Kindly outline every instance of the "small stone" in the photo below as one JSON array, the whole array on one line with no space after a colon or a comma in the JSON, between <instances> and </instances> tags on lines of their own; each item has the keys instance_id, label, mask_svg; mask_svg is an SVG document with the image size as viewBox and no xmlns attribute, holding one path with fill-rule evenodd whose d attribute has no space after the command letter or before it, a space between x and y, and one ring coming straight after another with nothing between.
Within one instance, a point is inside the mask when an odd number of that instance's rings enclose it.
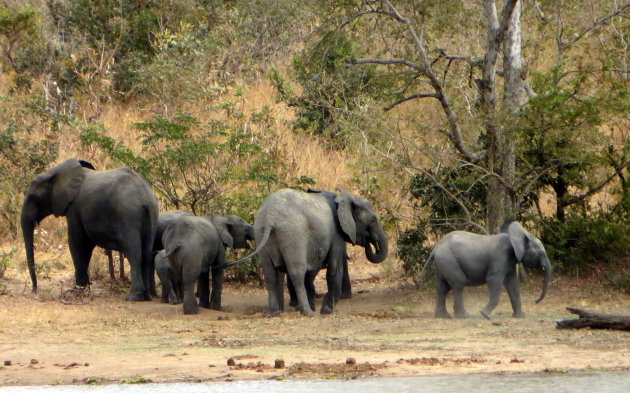
<instances>
[{"instance_id":1,"label":"small stone","mask_svg":"<svg viewBox=\"0 0 630 393\"><path fill-rule=\"evenodd\" d=\"M5 366L10 366L12 365L12 361L10 360L5 360L4 363Z\"/></svg>"},{"instance_id":2,"label":"small stone","mask_svg":"<svg viewBox=\"0 0 630 393\"><path fill-rule=\"evenodd\" d=\"M492 320L492 325L495 326L502 326L502 323L499 321L495 321L497 320L493 321Z\"/></svg>"},{"instance_id":3,"label":"small stone","mask_svg":"<svg viewBox=\"0 0 630 393\"><path fill-rule=\"evenodd\" d=\"M348 357L346 360L346 364L351 365L355 365L356 363L356 359L352 357Z\"/></svg>"},{"instance_id":4,"label":"small stone","mask_svg":"<svg viewBox=\"0 0 630 393\"><path fill-rule=\"evenodd\" d=\"M230 366L235 366L236 364L234 359L233 358L229 358L227 361L227 365Z\"/></svg>"},{"instance_id":5,"label":"small stone","mask_svg":"<svg viewBox=\"0 0 630 393\"><path fill-rule=\"evenodd\" d=\"M30 363L34 365L34 364L38 364L39 363L37 359L31 359Z\"/></svg>"},{"instance_id":6,"label":"small stone","mask_svg":"<svg viewBox=\"0 0 630 393\"><path fill-rule=\"evenodd\" d=\"M276 359L274 364L274 368L276 369L280 369L285 368L285 361L282 359Z\"/></svg>"}]
</instances>

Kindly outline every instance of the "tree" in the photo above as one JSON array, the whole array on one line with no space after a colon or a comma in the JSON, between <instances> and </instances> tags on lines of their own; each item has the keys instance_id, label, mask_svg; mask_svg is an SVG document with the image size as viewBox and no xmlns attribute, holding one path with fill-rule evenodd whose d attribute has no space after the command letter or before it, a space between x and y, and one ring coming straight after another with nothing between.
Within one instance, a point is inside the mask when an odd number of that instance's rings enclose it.
<instances>
[{"instance_id":1,"label":"tree","mask_svg":"<svg viewBox=\"0 0 630 393\"><path fill-rule=\"evenodd\" d=\"M392 90L399 96L387 104L384 111L390 111L405 104L404 109L414 108L409 102L416 100L433 100L438 104L425 103L423 107L440 109L441 119L431 119L430 131L442 134L450 146L449 150L433 158L437 167L457 165L475 168L478 174L477 182L481 182L487 190L485 202L487 231L495 232L506 217L518 215L531 197L532 190L546 174L558 167L558 161L550 160L537 167L521 159L518 142L517 125L523 109L536 94L529 82L530 70L523 68L522 39L522 3L517 0L503 0L499 11L495 0L483 0L480 5L451 1L397 2L383 1L365 1L343 9L344 19L335 21L335 29L353 29L365 34L363 49L377 56L347 60L354 65L378 65L391 74L398 71L399 77ZM574 31L569 40L558 32L569 28L562 24L562 5L554 2L556 9L556 35L558 63L561 68L571 62L570 49L598 29L629 10L630 3L615 7L603 16L594 18L590 24ZM380 153L413 173L431 174L421 165L416 164L418 156L409 156L409 150L415 149L414 136L400 134L396 137L400 142L397 156L387 153ZM539 24L534 23L542 9L536 2L526 17L543 35L549 28L549 18ZM484 25L483 36L474 34L479 23ZM611 178L628 164L621 161ZM453 40L441 33L448 30ZM602 68L600 74L610 73L608 69ZM466 49L468 53L451 54ZM528 26L530 32L536 28Z\"/></svg>"}]
</instances>

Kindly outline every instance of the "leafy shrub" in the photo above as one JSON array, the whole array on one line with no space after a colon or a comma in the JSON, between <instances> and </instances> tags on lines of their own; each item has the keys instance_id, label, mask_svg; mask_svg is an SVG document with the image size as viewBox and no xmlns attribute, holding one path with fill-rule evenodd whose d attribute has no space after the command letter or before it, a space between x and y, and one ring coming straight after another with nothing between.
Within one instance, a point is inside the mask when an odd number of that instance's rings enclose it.
<instances>
[{"instance_id":1,"label":"leafy shrub","mask_svg":"<svg viewBox=\"0 0 630 393\"><path fill-rule=\"evenodd\" d=\"M414 227L404 230L400 235L397 241L397 252L403 263L403 268L406 274L412 277L415 285L419 288L422 283L430 280L432 276L433 265L427 266L421 277L420 275L425 264L431 252L431 246L426 245L427 241L428 225L425 221L418 221Z\"/></svg>"},{"instance_id":2,"label":"leafy shrub","mask_svg":"<svg viewBox=\"0 0 630 393\"><path fill-rule=\"evenodd\" d=\"M630 249L628 245L630 241L630 227L626 221L616 222L605 216L587 216L571 214L563 221L551 218L543 221L541 237L549 257L556 271L573 274L581 273L593 263L599 261L605 262L622 257L630 255Z\"/></svg>"}]
</instances>

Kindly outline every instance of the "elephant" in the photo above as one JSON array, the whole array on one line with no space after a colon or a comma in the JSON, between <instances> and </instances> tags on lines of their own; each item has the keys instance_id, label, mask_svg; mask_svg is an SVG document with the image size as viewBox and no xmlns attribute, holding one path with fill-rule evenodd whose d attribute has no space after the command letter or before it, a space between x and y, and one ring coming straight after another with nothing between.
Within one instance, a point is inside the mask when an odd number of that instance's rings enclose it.
<instances>
[{"instance_id":1,"label":"elephant","mask_svg":"<svg viewBox=\"0 0 630 393\"><path fill-rule=\"evenodd\" d=\"M183 210L172 210L168 211L159 213L156 231L156 234L153 246L153 251L156 253L164 248L162 241L163 235L167 228L181 217L188 216L193 216L195 215L191 212Z\"/></svg>"},{"instance_id":2,"label":"elephant","mask_svg":"<svg viewBox=\"0 0 630 393\"><path fill-rule=\"evenodd\" d=\"M182 303L182 297L181 288L178 284L169 260L165 255L165 251L161 251L155 254L155 268L161 283L162 290L161 299L162 303L178 304Z\"/></svg>"},{"instance_id":3,"label":"elephant","mask_svg":"<svg viewBox=\"0 0 630 393\"><path fill-rule=\"evenodd\" d=\"M34 257L33 236L35 226L48 216L52 214L66 217L68 232L68 243L75 270L75 281L77 286L84 287L89 284L88 268L92 253L95 246L122 252L129 259L131 267L131 287L126 298L135 301L150 300L149 276L153 269L152 249L158 218L158 206L157 201L149 185L141 175L127 168L121 168L105 171L95 171L78 160L71 158L53 167L32 180L26 192L21 213L21 222L29 271L31 277L33 293L37 291L37 282Z\"/></svg>"},{"instance_id":4,"label":"elephant","mask_svg":"<svg viewBox=\"0 0 630 393\"><path fill-rule=\"evenodd\" d=\"M268 295L268 316L279 315L284 308L284 274L288 273L297 295L299 312L306 316L312 316L314 309L314 289L312 282L319 269L327 268L326 276L328 291L324 297L320 313L329 314L333 312L334 306L340 297L346 252L346 242L364 247L367 259L374 263L380 263L387 257L388 249L387 237L370 202L363 198L354 195L341 188L337 188L338 194L314 191L309 193L290 189L282 189L268 196L264 201L256 215L254 227L257 249L248 258L259 253Z\"/></svg>"},{"instance_id":5,"label":"elephant","mask_svg":"<svg viewBox=\"0 0 630 393\"><path fill-rule=\"evenodd\" d=\"M222 311L221 296L225 263L225 248L240 249L249 248L248 240L254 240L253 227L240 217L236 216L182 216L166 228L162 238L164 249L160 254L169 261L175 284L175 294L179 293L182 298L184 314L197 314L199 307ZM196 301L194 287L198 280L199 305ZM210 271L212 271L212 294L209 289L209 281Z\"/></svg>"},{"instance_id":6,"label":"elephant","mask_svg":"<svg viewBox=\"0 0 630 393\"><path fill-rule=\"evenodd\" d=\"M522 319L525 315L522 310L517 272L517 263L522 262L524 266L542 268L545 273L542 285L542 292L536 303L544 299L549 281L553 270L541 241L526 231L517 221L510 219L503 223L500 233L492 235L483 235L462 231L455 231L448 234L435 245L427 261L434 260L436 275L436 301L435 316L439 318L452 318L447 311L445 299L450 290L454 290L454 314L456 318L464 318L469 316L464 307L463 292L465 286L477 286L487 283L489 290L489 302L480 312L487 320L498 304L502 284L506 288L513 311L513 317Z\"/></svg>"}]
</instances>

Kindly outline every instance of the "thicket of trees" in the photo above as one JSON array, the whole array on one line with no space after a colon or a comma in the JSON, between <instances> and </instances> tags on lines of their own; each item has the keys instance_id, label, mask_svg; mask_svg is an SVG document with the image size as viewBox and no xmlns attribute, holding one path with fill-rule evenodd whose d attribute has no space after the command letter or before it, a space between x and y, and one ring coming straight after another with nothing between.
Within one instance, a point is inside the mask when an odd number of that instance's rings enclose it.
<instances>
[{"instance_id":1,"label":"thicket of trees","mask_svg":"<svg viewBox=\"0 0 630 393\"><path fill-rule=\"evenodd\" d=\"M276 88L277 99L295 110L294 132L318 136L328 149L344 149L362 157L356 181L362 191L381 205L390 230L398 232L399 255L412 275L434 239L455 228L494 233L505 218L514 216L539 231L558 270L577 271L593 262L619 259L630 254L630 172L630 3L617 0L482 0L467 2L456 0L301 1L137 0L65 0L11 1L0 1L0 60L5 88L0 91L0 169L5 175L0 193L2 224L8 234L17 233L16 218L27 181L57 159L60 139L69 133L80 139L82 149L97 149L112 160L142 172L153 185L164 205L203 212L236 213L249 218L266 193L280 186L304 186L315 181L304 175L287 182L277 175L287 168L280 151L273 149L272 116L267 108L246 112L239 102L243 87L256 78L269 78ZM138 137L139 150L109 136L101 118L103 105L152 106L153 114L131 126ZM388 188L403 186L414 208L412 218L388 207ZM201 121L189 108L206 108L215 115ZM540 199L550 197L556 204L551 211Z\"/></svg>"}]
</instances>

